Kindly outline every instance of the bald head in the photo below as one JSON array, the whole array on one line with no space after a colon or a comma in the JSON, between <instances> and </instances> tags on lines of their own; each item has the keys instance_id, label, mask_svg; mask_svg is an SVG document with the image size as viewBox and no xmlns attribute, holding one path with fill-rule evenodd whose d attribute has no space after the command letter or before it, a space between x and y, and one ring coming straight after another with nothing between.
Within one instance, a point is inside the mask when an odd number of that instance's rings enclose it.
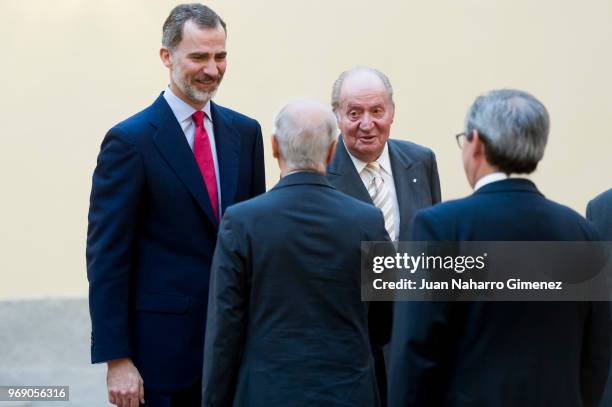
<instances>
[{"instance_id":1,"label":"bald head","mask_svg":"<svg viewBox=\"0 0 612 407\"><path fill-rule=\"evenodd\" d=\"M275 157L282 161L281 168L284 172L300 170L312 170L324 173L330 152L333 148L337 135L336 117L328 106L315 100L301 99L289 103L281 109L274 120L273 137L273 146Z\"/></svg>"}]
</instances>

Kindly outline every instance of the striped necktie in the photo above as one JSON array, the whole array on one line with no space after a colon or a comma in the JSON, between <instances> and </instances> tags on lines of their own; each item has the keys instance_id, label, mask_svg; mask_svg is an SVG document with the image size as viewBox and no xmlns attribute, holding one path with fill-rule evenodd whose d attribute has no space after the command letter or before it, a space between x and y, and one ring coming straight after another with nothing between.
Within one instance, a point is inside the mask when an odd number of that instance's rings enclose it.
<instances>
[{"instance_id":1,"label":"striped necktie","mask_svg":"<svg viewBox=\"0 0 612 407\"><path fill-rule=\"evenodd\" d=\"M396 239L394 215L391 194L382 176L382 170L378 162L374 161L367 164L364 170L371 176L371 180L368 185L368 192L375 206L381 210L384 217L385 227L392 241Z\"/></svg>"}]
</instances>

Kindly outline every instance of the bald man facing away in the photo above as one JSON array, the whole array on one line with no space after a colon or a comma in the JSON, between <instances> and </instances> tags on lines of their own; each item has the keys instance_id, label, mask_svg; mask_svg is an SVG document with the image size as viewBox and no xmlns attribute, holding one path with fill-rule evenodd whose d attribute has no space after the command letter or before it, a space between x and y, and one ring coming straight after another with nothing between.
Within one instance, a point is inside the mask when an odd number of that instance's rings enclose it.
<instances>
[{"instance_id":1,"label":"bald man facing away","mask_svg":"<svg viewBox=\"0 0 612 407\"><path fill-rule=\"evenodd\" d=\"M336 120L331 110L321 103L303 100L287 104L275 118L272 149L281 171L281 181L266 194L228 209L223 217L212 268L204 358L203 405L208 406L275 406L298 405L337 406L379 406L379 398L368 332L368 314L378 312L377 305L362 302L360 298L360 241L379 241L388 239L381 210L336 191L325 178L325 170L334 152L336 141Z\"/></svg>"}]
</instances>

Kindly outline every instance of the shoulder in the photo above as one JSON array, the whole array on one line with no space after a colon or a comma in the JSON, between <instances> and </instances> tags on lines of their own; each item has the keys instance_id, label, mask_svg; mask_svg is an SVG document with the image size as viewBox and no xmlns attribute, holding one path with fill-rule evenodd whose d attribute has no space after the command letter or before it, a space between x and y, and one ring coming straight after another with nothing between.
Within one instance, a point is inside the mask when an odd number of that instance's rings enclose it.
<instances>
[{"instance_id":1,"label":"shoulder","mask_svg":"<svg viewBox=\"0 0 612 407\"><path fill-rule=\"evenodd\" d=\"M354 219L362 219L362 217L371 218L377 218L380 213L380 210L371 204L362 201L333 188L332 190L335 197L339 203L342 207L346 207L347 209L344 213L350 217Z\"/></svg>"},{"instance_id":2,"label":"shoulder","mask_svg":"<svg viewBox=\"0 0 612 407\"><path fill-rule=\"evenodd\" d=\"M423 220L428 219L437 219L443 221L447 219L456 219L459 213L463 217L469 216L473 212L477 212L481 204L476 196L470 194L470 196L463 198L451 200L418 210L415 216Z\"/></svg>"},{"instance_id":3,"label":"shoulder","mask_svg":"<svg viewBox=\"0 0 612 407\"><path fill-rule=\"evenodd\" d=\"M287 204L274 188L253 198L233 204L226 209L222 218L230 218L234 224L241 224L245 227L261 224L262 220L272 218Z\"/></svg>"},{"instance_id":4,"label":"shoulder","mask_svg":"<svg viewBox=\"0 0 612 407\"><path fill-rule=\"evenodd\" d=\"M388 141L391 151L395 150L396 151L409 156L411 159L421 161L428 161L435 157L435 156L432 150L426 147L409 141L394 139L389 139Z\"/></svg>"},{"instance_id":5,"label":"shoulder","mask_svg":"<svg viewBox=\"0 0 612 407\"><path fill-rule=\"evenodd\" d=\"M412 234L412 238L416 240L455 240L458 226L467 224L476 225L480 223L480 216L483 211L487 211L487 204L482 202L475 194L464 198L451 200L418 210L412 220L410 228Z\"/></svg>"},{"instance_id":6,"label":"shoulder","mask_svg":"<svg viewBox=\"0 0 612 407\"><path fill-rule=\"evenodd\" d=\"M580 230L581 235L580 237L578 232L573 235L575 240L580 240L584 239L589 240L599 240L600 236L595 227L584 217L573 209L559 203L546 199L545 200L546 204L551 215L551 222L560 227L564 227L569 230L571 229Z\"/></svg>"},{"instance_id":7,"label":"shoulder","mask_svg":"<svg viewBox=\"0 0 612 407\"><path fill-rule=\"evenodd\" d=\"M445 236L456 236L459 230L477 231L480 237L483 233L495 236L530 236L527 240L546 240L581 239L595 240L597 235L594 229L585 218L569 207L547 199L539 194L527 194L518 192L511 194L483 194L475 193L465 198L449 201L418 211L414 219L415 227L424 226L437 231ZM496 225L504 230L497 231L491 227L484 233L483 225Z\"/></svg>"},{"instance_id":8,"label":"shoulder","mask_svg":"<svg viewBox=\"0 0 612 407\"><path fill-rule=\"evenodd\" d=\"M597 196L588 203L588 207L593 208L603 208L608 207L611 212L612 210L612 187Z\"/></svg>"},{"instance_id":9,"label":"shoulder","mask_svg":"<svg viewBox=\"0 0 612 407\"><path fill-rule=\"evenodd\" d=\"M371 204L363 202L336 189L332 189L332 194L336 202L333 212L334 219L338 227L338 231L342 233L360 233L358 232L348 232L351 230L355 231L358 230L369 240L385 240L386 232L384 225L384 219L381 210Z\"/></svg>"},{"instance_id":10,"label":"shoulder","mask_svg":"<svg viewBox=\"0 0 612 407\"><path fill-rule=\"evenodd\" d=\"M150 121L152 106L150 106L117 123L108 131L107 135L123 140L125 142L132 144L136 144L143 135L147 135L153 132L155 128Z\"/></svg>"},{"instance_id":11,"label":"shoulder","mask_svg":"<svg viewBox=\"0 0 612 407\"><path fill-rule=\"evenodd\" d=\"M584 218L577 212L573 209L560 203L551 200L544 197L544 205L546 205L549 210L563 217L570 218L568 219L584 220Z\"/></svg>"},{"instance_id":12,"label":"shoulder","mask_svg":"<svg viewBox=\"0 0 612 407\"><path fill-rule=\"evenodd\" d=\"M252 218L263 211L266 211L274 205L274 200L270 197L272 190L252 198L232 205L227 208L224 215L236 220L243 218L247 219Z\"/></svg>"}]
</instances>

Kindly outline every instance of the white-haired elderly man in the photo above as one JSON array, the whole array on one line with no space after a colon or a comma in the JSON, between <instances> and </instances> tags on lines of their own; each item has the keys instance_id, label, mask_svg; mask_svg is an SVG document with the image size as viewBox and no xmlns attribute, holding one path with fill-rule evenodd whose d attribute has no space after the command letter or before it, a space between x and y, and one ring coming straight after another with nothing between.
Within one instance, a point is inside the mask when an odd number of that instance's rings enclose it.
<instances>
[{"instance_id":1,"label":"white-haired elderly man","mask_svg":"<svg viewBox=\"0 0 612 407\"><path fill-rule=\"evenodd\" d=\"M275 119L272 149L281 171L281 180L271 191L257 198L228 208L223 218L212 268L204 357L203 406L278 406L301 405L324 406L378 406L379 399L368 332L368 314L379 312L375 303L370 306L360 300L360 242L388 240L381 211L335 190L325 178L325 169L334 153L337 131L335 116L329 108L318 102L303 100L285 105Z\"/></svg>"},{"instance_id":2,"label":"white-haired elderly man","mask_svg":"<svg viewBox=\"0 0 612 407\"><path fill-rule=\"evenodd\" d=\"M389 405L397 406L595 406L601 397L608 371L610 344L609 310L606 302L498 302L486 301L459 303L424 302L395 302L389 380ZM584 218L571 209L546 199L529 179L509 178L509 174L528 174L535 170L544 153L549 131L549 116L543 104L531 95L520 90L494 90L477 98L468 111L464 132L456 136L462 151L464 170L469 183L476 191L469 197L448 202L417 212L412 225L411 239L418 241L587 241L596 239L596 233Z\"/></svg>"},{"instance_id":3,"label":"white-haired elderly man","mask_svg":"<svg viewBox=\"0 0 612 407\"><path fill-rule=\"evenodd\" d=\"M441 198L440 185L435 155L430 149L408 141L390 138L391 126L394 120L395 106L393 99L393 88L387 76L379 70L363 66L358 66L342 72L333 85L331 103L337 118L341 134L336 153L328 168L328 180L337 189L355 198L380 208L384 214L386 228L392 240L407 240L408 226L416 211L440 202ZM386 372L383 347L389 340L390 332L386 332L384 327L390 325L388 321L381 320L371 323L372 343L376 361L377 374L380 388L386 388ZM386 405L386 393L382 392L382 401Z\"/></svg>"}]
</instances>

